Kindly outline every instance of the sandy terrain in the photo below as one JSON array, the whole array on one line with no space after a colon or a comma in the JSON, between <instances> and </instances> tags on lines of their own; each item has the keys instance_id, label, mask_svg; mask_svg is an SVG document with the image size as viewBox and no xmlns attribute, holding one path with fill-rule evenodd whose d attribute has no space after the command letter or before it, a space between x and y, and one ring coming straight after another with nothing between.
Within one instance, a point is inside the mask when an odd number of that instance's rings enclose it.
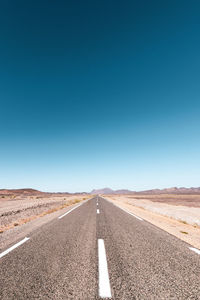
<instances>
[{"instance_id":1,"label":"sandy terrain","mask_svg":"<svg viewBox=\"0 0 200 300\"><path fill-rule=\"evenodd\" d=\"M175 195L172 195L173 201L170 202L169 197L162 197L162 203L156 200L157 195L151 195L151 200L146 199L145 196L139 197L139 199L129 195L104 195L103 197L113 202L117 205L135 214L157 226L174 235L195 247L200 249L200 207L196 205L196 207L192 207L191 204L194 198L192 194L189 202L188 200L187 206L177 205ZM188 197L189 199L191 195L183 195ZM186 202L186 197L184 197L183 201ZM181 195L177 195L178 200ZM165 204L163 199L167 199ZM168 204L169 202L174 204Z\"/></svg>"},{"instance_id":2,"label":"sandy terrain","mask_svg":"<svg viewBox=\"0 0 200 300\"><path fill-rule=\"evenodd\" d=\"M198 194L160 194L156 195L129 195L128 198L133 199L143 199L150 200L153 202L165 203L174 205L179 206L196 207L200 207L200 195Z\"/></svg>"},{"instance_id":3,"label":"sandy terrain","mask_svg":"<svg viewBox=\"0 0 200 300\"><path fill-rule=\"evenodd\" d=\"M49 214L66 207L73 204L77 203L88 198L88 195L73 195L65 194L67 195L59 194L52 195L46 194L48 195L36 195L31 196L29 195L11 195L13 196L8 195L0 196L0 234L7 230L20 225L27 223L36 218L41 217L47 214Z\"/></svg>"}]
</instances>

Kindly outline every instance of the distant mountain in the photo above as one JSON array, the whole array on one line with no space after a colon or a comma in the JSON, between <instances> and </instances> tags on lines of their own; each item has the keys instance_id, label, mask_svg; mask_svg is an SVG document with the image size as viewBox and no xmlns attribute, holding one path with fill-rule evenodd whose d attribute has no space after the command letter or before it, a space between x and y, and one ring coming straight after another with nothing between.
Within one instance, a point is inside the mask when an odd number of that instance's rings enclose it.
<instances>
[{"instance_id":1,"label":"distant mountain","mask_svg":"<svg viewBox=\"0 0 200 300\"><path fill-rule=\"evenodd\" d=\"M105 188L101 189L93 189L91 192L91 194L114 194L115 192L115 191L109 188Z\"/></svg>"},{"instance_id":2,"label":"distant mountain","mask_svg":"<svg viewBox=\"0 0 200 300\"><path fill-rule=\"evenodd\" d=\"M148 190L144 191L143 191L139 193L148 194L200 194L200 187L195 188L193 187L189 188L181 187L179 188L175 187L171 187L173 188L157 189Z\"/></svg>"},{"instance_id":3,"label":"distant mountain","mask_svg":"<svg viewBox=\"0 0 200 300\"><path fill-rule=\"evenodd\" d=\"M140 194L152 195L159 194L200 194L200 187L194 187L188 188L182 187L178 188L176 187L161 189L154 189L142 191L138 192L129 190L127 189L113 190L111 188L105 187L107 188L97 189L93 189L90 194L116 194L114 195L123 194L135 195ZM53 192L55 193L47 192L42 192L34 189L28 188L25 188L21 189L0 189L0 195L17 195L32 196L36 195L40 196L62 194L75 194L73 195L83 194L81 195L87 194L89 194L85 192L73 193L64 192L66 193Z\"/></svg>"},{"instance_id":4,"label":"distant mountain","mask_svg":"<svg viewBox=\"0 0 200 300\"><path fill-rule=\"evenodd\" d=\"M25 188L23 189L0 189L0 195L17 195L15 194L22 195L20 194L27 195L33 195L44 194L44 193L34 189L29 188Z\"/></svg>"},{"instance_id":5,"label":"distant mountain","mask_svg":"<svg viewBox=\"0 0 200 300\"><path fill-rule=\"evenodd\" d=\"M137 192L125 189L120 189L122 190L115 190L115 194L132 194Z\"/></svg>"},{"instance_id":6,"label":"distant mountain","mask_svg":"<svg viewBox=\"0 0 200 300\"><path fill-rule=\"evenodd\" d=\"M36 196L59 195L72 195L70 194L77 195L86 195L89 193L83 192L76 193L62 192L43 192L35 189L29 188L24 188L20 189L0 189L0 195L5 195L10 196L14 195L27 196L31 196L38 195Z\"/></svg>"},{"instance_id":7,"label":"distant mountain","mask_svg":"<svg viewBox=\"0 0 200 300\"><path fill-rule=\"evenodd\" d=\"M91 194L130 194L135 193L135 192L128 190L124 189L118 190L113 190L109 188L104 188L100 189L95 189L91 191Z\"/></svg>"},{"instance_id":8,"label":"distant mountain","mask_svg":"<svg viewBox=\"0 0 200 300\"><path fill-rule=\"evenodd\" d=\"M194 188L194 187L189 188L181 187L179 188L175 187L171 187L173 188L157 189L147 190L138 192L125 189L119 190L113 190L109 188L97 189L92 190L91 194L149 194L147 195L156 194L200 194L200 187L198 187Z\"/></svg>"}]
</instances>

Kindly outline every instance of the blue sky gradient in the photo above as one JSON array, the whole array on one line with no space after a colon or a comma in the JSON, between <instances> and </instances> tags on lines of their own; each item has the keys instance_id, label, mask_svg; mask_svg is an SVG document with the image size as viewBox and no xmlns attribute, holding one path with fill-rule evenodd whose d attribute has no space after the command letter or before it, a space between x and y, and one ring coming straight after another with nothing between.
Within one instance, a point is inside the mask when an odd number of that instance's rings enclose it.
<instances>
[{"instance_id":1,"label":"blue sky gradient","mask_svg":"<svg viewBox=\"0 0 200 300\"><path fill-rule=\"evenodd\" d=\"M126 188L137 190L175 186L200 186L200 37L200 1L45 1L10 1L1 2L0 19L0 145L0 188L12 188L31 187L46 191L89 191L94 188L108 186L115 189Z\"/></svg>"}]
</instances>

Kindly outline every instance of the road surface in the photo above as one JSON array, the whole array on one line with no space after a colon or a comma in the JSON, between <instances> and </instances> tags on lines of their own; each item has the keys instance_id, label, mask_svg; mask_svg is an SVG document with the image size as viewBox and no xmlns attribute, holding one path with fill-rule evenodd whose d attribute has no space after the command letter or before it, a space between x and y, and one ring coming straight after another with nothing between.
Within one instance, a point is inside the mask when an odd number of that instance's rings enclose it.
<instances>
[{"instance_id":1,"label":"road surface","mask_svg":"<svg viewBox=\"0 0 200 300\"><path fill-rule=\"evenodd\" d=\"M62 210L59 217L34 231L28 236L0 252L0 299L23 299L50 299L54 300L61 299L74 299L87 300L109 298L122 300L141 299L200 299L200 252L184 242L136 216L128 213L102 198L97 196L71 210Z\"/></svg>"}]
</instances>

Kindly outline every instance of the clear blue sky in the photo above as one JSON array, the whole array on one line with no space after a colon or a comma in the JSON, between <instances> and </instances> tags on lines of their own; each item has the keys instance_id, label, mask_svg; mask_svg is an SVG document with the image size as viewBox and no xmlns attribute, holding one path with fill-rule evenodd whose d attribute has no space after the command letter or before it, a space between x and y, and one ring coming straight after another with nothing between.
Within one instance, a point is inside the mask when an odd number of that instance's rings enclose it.
<instances>
[{"instance_id":1,"label":"clear blue sky","mask_svg":"<svg viewBox=\"0 0 200 300\"><path fill-rule=\"evenodd\" d=\"M137 190L175 186L200 186L200 1L153 1L106 1L59 1L50 0L18 1L1 1L0 20L0 188L12 188L31 187L46 191L89 191L93 188L108 186L115 189L126 188Z\"/></svg>"}]
</instances>

